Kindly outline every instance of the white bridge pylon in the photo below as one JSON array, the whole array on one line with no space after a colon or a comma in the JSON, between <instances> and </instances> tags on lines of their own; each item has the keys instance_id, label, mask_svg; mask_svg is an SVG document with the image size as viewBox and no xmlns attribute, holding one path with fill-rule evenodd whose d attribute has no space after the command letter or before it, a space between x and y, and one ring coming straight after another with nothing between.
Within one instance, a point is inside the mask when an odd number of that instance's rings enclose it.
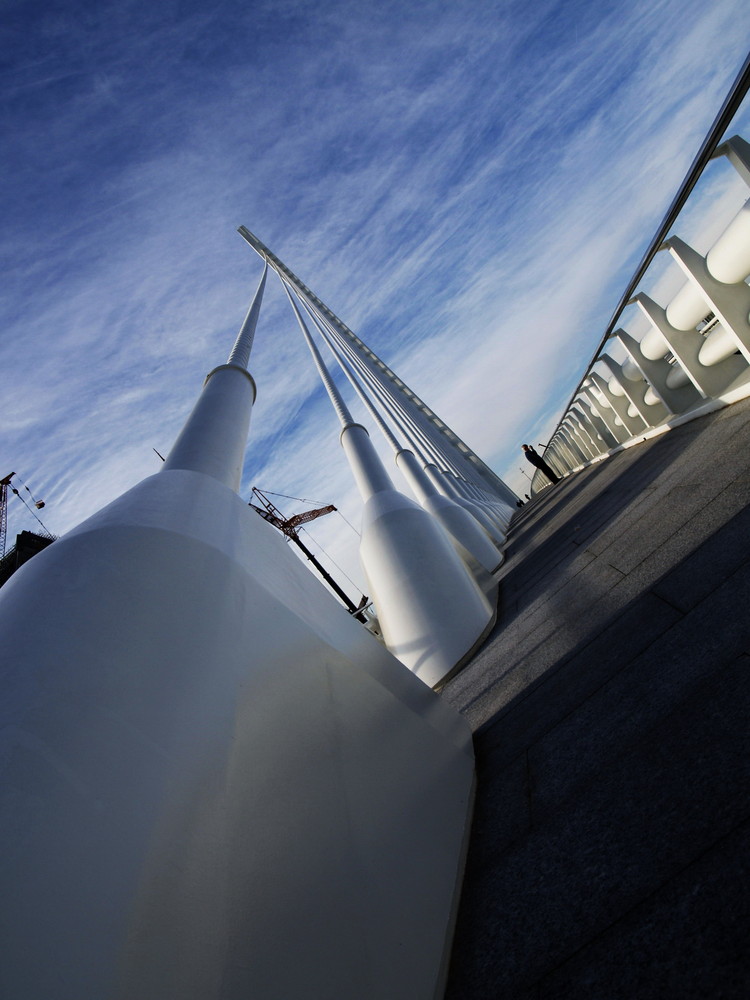
<instances>
[{"instance_id":1,"label":"white bridge pylon","mask_svg":"<svg viewBox=\"0 0 750 1000\"><path fill-rule=\"evenodd\" d=\"M471 464L468 447L379 360L275 255L243 227L239 232L278 276L342 427L340 441L364 503L360 558L387 648L431 687L439 683L470 654L494 622L497 587L493 574L502 563L501 551L512 508L489 484L478 472L483 465L478 458ZM396 461L417 502L396 490L363 426L352 418L312 338L301 311L318 331L393 451ZM412 447L403 446L385 420L387 414ZM420 462L411 448L421 449Z\"/></svg>"},{"instance_id":2,"label":"white bridge pylon","mask_svg":"<svg viewBox=\"0 0 750 1000\"><path fill-rule=\"evenodd\" d=\"M439 683L478 642L495 619L494 601L490 602L436 518L399 491L394 486L363 425L353 419L310 334L288 285L282 282L300 328L341 425L340 441L363 501L360 558L386 647L429 686Z\"/></svg>"},{"instance_id":3,"label":"white bridge pylon","mask_svg":"<svg viewBox=\"0 0 750 1000\"><path fill-rule=\"evenodd\" d=\"M309 316L315 324L337 362L355 390L391 448L397 465L418 502L439 521L448 533L461 556L484 587L494 590L498 587L490 575L503 563L492 539L476 517L453 500L439 491L425 470L426 461L417 459L418 447L411 442L407 431L405 438L412 448L402 446L364 387L366 382L371 393L377 394L377 383L369 381L367 370L356 356L347 349L347 345L336 341L334 331L327 330L312 310L306 307ZM394 426L403 428L398 419L398 410L393 410L391 416ZM388 413L387 396L382 400ZM352 365L359 371L360 378L355 374Z\"/></svg>"},{"instance_id":4,"label":"white bridge pylon","mask_svg":"<svg viewBox=\"0 0 750 1000\"><path fill-rule=\"evenodd\" d=\"M355 997L362 1000L410 1000L443 995L472 795L473 761L469 728L464 720L347 613L238 493L255 391L248 364L266 271L228 361L214 368L161 469L76 527L19 569L0 591L0 672L4 724L0 729L0 894L3 910L2 995L24 999L139 998ZM351 423L345 432L378 504L383 498L404 509L382 468L368 461L366 430ZM485 596L475 588L476 629L489 614ZM438 526L416 504L409 517ZM446 540L445 565L456 553Z\"/></svg>"},{"instance_id":5,"label":"white bridge pylon","mask_svg":"<svg viewBox=\"0 0 750 1000\"><path fill-rule=\"evenodd\" d=\"M255 251L287 280L297 293L313 307L344 339L348 340L363 359L368 359L378 372L378 377L394 397L401 399L421 425L429 427L433 441L439 442L443 452L464 469L467 480L476 480L493 497L499 497L513 512L518 497L417 395L300 280L278 257L244 226L240 226L237 231Z\"/></svg>"}]
</instances>

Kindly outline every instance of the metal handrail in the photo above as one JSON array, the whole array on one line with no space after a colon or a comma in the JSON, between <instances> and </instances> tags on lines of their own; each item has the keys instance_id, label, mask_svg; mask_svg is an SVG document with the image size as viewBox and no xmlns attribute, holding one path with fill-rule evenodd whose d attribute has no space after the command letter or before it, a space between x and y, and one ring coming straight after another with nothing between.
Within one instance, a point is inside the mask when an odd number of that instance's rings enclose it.
<instances>
[{"instance_id":1,"label":"metal handrail","mask_svg":"<svg viewBox=\"0 0 750 1000\"><path fill-rule=\"evenodd\" d=\"M661 247L669 231L719 144L750 87L750 53L743 64L673 201L617 306L603 336L573 393L563 409L561 416L545 447L549 446L593 366L612 335L622 313L632 297L643 276Z\"/></svg>"}]
</instances>

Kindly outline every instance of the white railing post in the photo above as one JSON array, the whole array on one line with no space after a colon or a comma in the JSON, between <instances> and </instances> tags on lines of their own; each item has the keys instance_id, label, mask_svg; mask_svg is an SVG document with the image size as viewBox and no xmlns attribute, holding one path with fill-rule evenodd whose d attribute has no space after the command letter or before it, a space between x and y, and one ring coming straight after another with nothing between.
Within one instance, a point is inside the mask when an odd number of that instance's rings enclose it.
<instances>
[{"instance_id":1,"label":"white railing post","mask_svg":"<svg viewBox=\"0 0 750 1000\"><path fill-rule=\"evenodd\" d=\"M591 400L584 390L576 403L581 409L590 425L594 428L603 447L603 451L606 452L613 448L617 447L619 443L616 436L611 432L607 423L602 417L598 408L594 411Z\"/></svg>"},{"instance_id":2,"label":"white railing post","mask_svg":"<svg viewBox=\"0 0 750 1000\"><path fill-rule=\"evenodd\" d=\"M618 423L618 419L616 411L597 395L590 383L583 387L583 394L596 411L600 419L607 429L615 447L623 443L628 439L629 435L622 422Z\"/></svg>"},{"instance_id":3,"label":"white railing post","mask_svg":"<svg viewBox=\"0 0 750 1000\"><path fill-rule=\"evenodd\" d=\"M750 323L747 318L750 313L750 289L743 280L730 284L717 280L708 270L705 258L678 237L672 237L667 243L670 254L675 259L689 279L700 291L705 298L711 310L728 333L734 338L737 348L750 364Z\"/></svg>"},{"instance_id":4,"label":"white railing post","mask_svg":"<svg viewBox=\"0 0 750 1000\"><path fill-rule=\"evenodd\" d=\"M594 459L600 452L599 445L594 440L592 435L585 426L582 418L577 408L574 405L569 412L569 419L579 442L588 459Z\"/></svg>"},{"instance_id":5,"label":"white railing post","mask_svg":"<svg viewBox=\"0 0 750 1000\"><path fill-rule=\"evenodd\" d=\"M590 456L584 451L577 441L575 433L567 417L559 431L566 445L574 463L574 468L578 468L583 465L587 464Z\"/></svg>"},{"instance_id":6,"label":"white railing post","mask_svg":"<svg viewBox=\"0 0 750 1000\"><path fill-rule=\"evenodd\" d=\"M610 355L604 354L598 359L606 364L612 373L610 381L610 392L612 388L612 382L622 390L623 395L629 400L628 415L632 417L636 415L640 417L647 428L655 427L662 423L667 418L670 411L658 397L654 394L648 382L642 381L636 383L625 376L621 365L612 359Z\"/></svg>"},{"instance_id":7,"label":"white railing post","mask_svg":"<svg viewBox=\"0 0 750 1000\"><path fill-rule=\"evenodd\" d=\"M606 353L600 359L609 367L616 384L621 390L621 395L615 394L606 380L596 371L591 372L590 379L597 392L603 395L620 421L626 433L626 439L636 436L648 427L648 423L638 412L634 417L628 412L631 401L627 395L622 384L624 377L618 377L615 371L615 367L620 368Z\"/></svg>"},{"instance_id":8,"label":"white railing post","mask_svg":"<svg viewBox=\"0 0 750 1000\"><path fill-rule=\"evenodd\" d=\"M633 363L642 374L652 393L671 414L680 414L699 398L699 394L693 385L689 384L674 388L669 385L669 376L672 368L666 359L653 360L646 357L640 348L639 342L623 329L618 329L614 334L624 347ZM646 405L650 401L647 388L643 400Z\"/></svg>"},{"instance_id":9,"label":"white railing post","mask_svg":"<svg viewBox=\"0 0 750 1000\"><path fill-rule=\"evenodd\" d=\"M733 382L747 374L747 364L742 357L731 356L725 357L717 363L708 365L701 363L700 356L707 342L706 338L695 330L679 330L669 322L666 310L644 293L639 293L635 298L636 303L652 325L658 332L686 375L704 399L716 398ZM732 339L732 348L736 350L736 345Z\"/></svg>"},{"instance_id":10,"label":"white railing post","mask_svg":"<svg viewBox=\"0 0 750 1000\"><path fill-rule=\"evenodd\" d=\"M735 135L717 147L711 159L725 156L745 182L750 186L750 144L739 135Z\"/></svg>"}]
</instances>

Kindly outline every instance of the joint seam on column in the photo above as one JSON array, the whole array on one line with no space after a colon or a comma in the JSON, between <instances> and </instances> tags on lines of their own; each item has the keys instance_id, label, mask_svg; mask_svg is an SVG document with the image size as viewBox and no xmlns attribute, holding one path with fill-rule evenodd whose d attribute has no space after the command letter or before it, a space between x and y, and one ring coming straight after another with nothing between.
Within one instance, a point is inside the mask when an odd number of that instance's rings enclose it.
<instances>
[{"instance_id":1,"label":"joint seam on column","mask_svg":"<svg viewBox=\"0 0 750 1000\"><path fill-rule=\"evenodd\" d=\"M237 371L244 375L251 383L253 390L253 400L254 402L257 395L257 386L251 374L244 368L238 365L232 364L223 364L211 370L207 375L204 381L204 386L210 379L216 373L223 370L232 370Z\"/></svg>"},{"instance_id":2,"label":"joint seam on column","mask_svg":"<svg viewBox=\"0 0 750 1000\"><path fill-rule=\"evenodd\" d=\"M360 423L354 421L347 423L343 426L339 436L339 440L341 441L345 432L350 429L355 428L361 428L366 434L369 438L369 433L366 427Z\"/></svg>"}]
</instances>

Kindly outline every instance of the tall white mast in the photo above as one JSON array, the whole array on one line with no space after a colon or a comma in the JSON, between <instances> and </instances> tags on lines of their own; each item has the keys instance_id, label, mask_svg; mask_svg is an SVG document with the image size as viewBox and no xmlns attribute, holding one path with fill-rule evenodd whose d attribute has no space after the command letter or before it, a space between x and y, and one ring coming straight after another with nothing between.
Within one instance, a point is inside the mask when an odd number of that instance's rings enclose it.
<instances>
[{"instance_id":1,"label":"tall white mast","mask_svg":"<svg viewBox=\"0 0 750 1000\"><path fill-rule=\"evenodd\" d=\"M496 611L456 550L446 531L426 510L396 490L364 426L354 421L311 336L287 283L279 275L310 353L341 424L340 440L363 501L360 558L387 648L431 687L437 684L467 656L494 620Z\"/></svg>"},{"instance_id":2,"label":"tall white mast","mask_svg":"<svg viewBox=\"0 0 750 1000\"><path fill-rule=\"evenodd\" d=\"M344 357L342 347L335 342L317 316L308 307L308 313L328 345L335 359L357 393L394 453L395 462L420 505L441 524L453 541L458 551L487 593L495 593L497 585L489 574L499 568L502 561L494 544L468 511L449 498L439 492L412 451L400 443L366 391L363 383Z\"/></svg>"},{"instance_id":3,"label":"tall white mast","mask_svg":"<svg viewBox=\"0 0 750 1000\"><path fill-rule=\"evenodd\" d=\"M498 476L493 473L485 464L444 422L440 421L430 408L358 337L274 254L252 233L244 226L240 226L238 232L255 251L289 281L298 293L306 300L353 345L356 350L376 363L384 380L411 406L417 409L431 427L434 433L443 443L447 451L453 452L463 461L469 463L474 472L485 484L490 491L495 493L510 505L515 505L517 497Z\"/></svg>"},{"instance_id":4,"label":"tall white mast","mask_svg":"<svg viewBox=\"0 0 750 1000\"><path fill-rule=\"evenodd\" d=\"M243 463L249 430L251 411L256 395L255 383L247 368L263 296L267 273L266 264L256 292L226 363L215 368L207 375L202 392L169 454L162 470L184 469L202 473L218 480L235 491L239 490Z\"/></svg>"}]
</instances>

